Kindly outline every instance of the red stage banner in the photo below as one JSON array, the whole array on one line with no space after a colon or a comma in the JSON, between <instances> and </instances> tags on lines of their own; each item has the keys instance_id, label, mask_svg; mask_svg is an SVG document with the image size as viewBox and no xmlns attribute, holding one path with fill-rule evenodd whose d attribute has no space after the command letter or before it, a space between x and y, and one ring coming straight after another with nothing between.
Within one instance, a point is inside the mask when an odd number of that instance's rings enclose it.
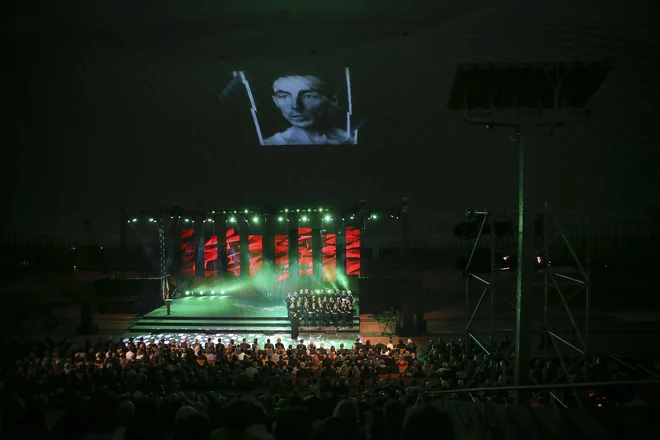
<instances>
[{"instance_id":1,"label":"red stage banner","mask_svg":"<svg viewBox=\"0 0 660 440\"><path fill-rule=\"evenodd\" d=\"M249 265L250 277L254 277L257 273L263 273L263 235L249 235L248 238L249 246L248 244L249 256Z\"/></svg>"},{"instance_id":2,"label":"red stage banner","mask_svg":"<svg viewBox=\"0 0 660 440\"><path fill-rule=\"evenodd\" d=\"M336 234L332 233L323 235L322 258L322 267L323 281L330 281L332 282L336 281L337 253L336 255L337 248L336 243Z\"/></svg>"},{"instance_id":3,"label":"red stage banner","mask_svg":"<svg viewBox=\"0 0 660 440\"><path fill-rule=\"evenodd\" d=\"M360 275L361 265L361 232L359 227L348 226L346 229L346 275Z\"/></svg>"},{"instance_id":4,"label":"red stage banner","mask_svg":"<svg viewBox=\"0 0 660 440\"><path fill-rule=\"evenodd\" d=\"M182 270L185 275L195 276L196 272L195 252L194 233L194 229L181 229L181 240L182 262Z\"/></svg>"},{"instance_id":5,"label":"red stage banner","mask_svg":"<svg viewBox=\"0 0 660 440\"><path fill-rule=\"evenodd\" d=\"M231 228L226 231L226 247L227 269L227 273L231 274L235 276L240 276L241 271L240 256L240 236L237 230L233 228Z\"/></svg>"},{"instance_id":6,"label":"red stage banner","mask_svg":"<svg viewBox=\"0 0 660 440\"><path fill-rule=\"evenodd\" d=\"M274 262L277 274L276 282L283 281L289 278L289 239L288 235L280 234L282 235L275 235L275 243Z\"/></svg>"},{"instance_id":7,"label":"red stage banner","mask_svg":"<svg viewBox=\"0 0 660 440\"><path fill-rule=\"evenodd\" d=\"M217 276L219 271L218 270L218 240L217 236L211 236L205 244L204 251L204 260L205 276L210 277Z\"/></svg>"},{"instance_id":8,"label":"red stage banner","mask_svg":"<svg viewBox=\"0 0 660 440\"><path fill-rule=\"evenodd\" d=\"M299 275L313 275L312 235L312 228L298 228L298 242L299 264Z\"/></svg>"}]
</instances>

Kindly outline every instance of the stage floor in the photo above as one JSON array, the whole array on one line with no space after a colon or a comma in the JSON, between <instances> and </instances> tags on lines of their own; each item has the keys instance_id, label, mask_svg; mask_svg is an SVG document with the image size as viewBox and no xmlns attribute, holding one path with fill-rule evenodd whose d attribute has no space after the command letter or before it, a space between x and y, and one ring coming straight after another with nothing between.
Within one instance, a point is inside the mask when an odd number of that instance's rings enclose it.
<instances>
[{"instance_id":1,"label":"stage floor","mask_svg":"<svg viewBox=\"0 0 660 440\"><path fill-rule=\"evenodd\" d=\"M173 301L168 316L166 306L162 306L143 316L132 325L131 331L159 333L183 332L188 333L203 332L225 334L252 332L290 334L291 326L284 301L274 298L262 297L255 293L247 293L239 294L235 293L226 295L192 296L187 296ZM355 333L359 331L360 322L359 317L355 316L351 325L339 327L324 327L300 326L301 333L307 331L320 334L329 333Z\"/></svg>"},{"instance_id":2,"label":"stage floor","mask_svg":"<svg viewBox=\"0 0 660 440\"><path fill-rule=\"evenodd\" d=\"M171 305L171 316L176 317L213 318L221 317L243 319L256 317L263 318L287 318L287 311L283 301L271 300L257 295L243 294L232 294L228 295L196 296L187 296L173 301ZM167 316L167 306L162 306L145 315L146 318L159 318Z\"/></svg>"}]
</instances>

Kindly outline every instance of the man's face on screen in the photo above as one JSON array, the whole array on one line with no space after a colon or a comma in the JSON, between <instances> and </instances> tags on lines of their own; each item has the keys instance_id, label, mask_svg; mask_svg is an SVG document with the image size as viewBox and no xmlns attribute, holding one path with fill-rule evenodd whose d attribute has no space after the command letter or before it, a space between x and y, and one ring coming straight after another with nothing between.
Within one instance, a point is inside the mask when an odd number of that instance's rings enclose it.
<instances>
[{"instance_id":1,"label":"man's face on screen","mask_svg":"<svg viewBox=\"0 0 660 440\"><path fill-rule=\"evenodd\" d=\"M285 118L294 126L302 128L312 127L320 124L327 115L327 111L330 105L330 101L326 96L324 91L325 85L321 80L313 76L288 76L277 79L273 85L274 93L273 100L282 113Z\"/></svg>"}]
</instances>

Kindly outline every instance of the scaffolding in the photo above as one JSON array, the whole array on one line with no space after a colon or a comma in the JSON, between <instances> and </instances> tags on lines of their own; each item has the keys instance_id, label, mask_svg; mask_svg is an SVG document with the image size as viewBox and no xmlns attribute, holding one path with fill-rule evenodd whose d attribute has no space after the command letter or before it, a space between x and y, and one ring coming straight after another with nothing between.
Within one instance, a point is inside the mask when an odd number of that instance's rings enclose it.
<instances>
[{"instance_id":1,"label":"scaffolding","mask_svg":"<svg viewBox=\"0 0 660 440\"><path fill-rule=\"evenodd\" d=\"M550 210L546 205L545 209L536 213L535 218L537 234L534 238L535 257L531 291L527 294L531 321L531 334L538 335L544 343L544 355L548 357L550 348L554 349L553 354L559 358L561 375L557 380L568 376L573 366L567 364L565 350L569 348L578 358L576 364L584 361L589 349L591 278L591 266L589 246L589 216L584 212ZM490 356L503 354L490 342L497 333L510 329L496 326L496 321L503 316L505 321L509 318L516 323L506 310L519 312L517 302L510 298L520 268L510 264L513 259L511 255L519 245L514 236L498 239L496 222L499 217L512 222L512 231L519 228L512 220L518 212L499 211L466 211L466 221L471 218L480 224L465 269L465 338L472 341ZM485 302L489 302L489 342L484 339L481 331L474 329L474 323ZM477 268L476 255L488 253L489 273L484 273ZM567 233L561 220L567 218L577 232L578 243ZM484 366L485 358L468 384L471 384ZM557 321L563 316L568 321L569 329ZM542 294L543 298L542 307L536 299ZM499 303L505 308L504 312L498 307Z\"/></svg>"},{"instance_id":2,"label":"scaffolding","mask_svg":"<svg viewBox=\"0 0 660 440\"><path fill-rule=\"evenodd\" d=\"M535 245L536 175L536 145L523 142L529 130L548 129L551 135L558 127L585 122L590 114L587 104L613 66L609 61L594 62L564 63L481 64L477 63L458 65L448 106L451 110L463 110L465 122L480 125L490 129L494 127L505 127L511 130L510 139L516 143L518 154L518 184L516 289L516 326L514 370L514 384L520 386L527 385L530 380L528 373L531 359L531 344L528 338L534 328L532 318L535 299L534 294L536 272L533 260L539 256ZM478 303L479 307L486 293L491 291L491 304L494 305L496 288L487 284ZM466 334L482 346L476 337L469 332L471 320L467 321ZM553 344L560 340L564 343L569 342L550 331ZM588 274L583 270L583 283L588 285ZM519 392L516 396L517 401L526 400ZM551 273L549 279L558 278L559 274ZM487 215L482 222L482 231L487 221ZM493 283L494 279L480 281Z\"/></svg>"}]
</instances>

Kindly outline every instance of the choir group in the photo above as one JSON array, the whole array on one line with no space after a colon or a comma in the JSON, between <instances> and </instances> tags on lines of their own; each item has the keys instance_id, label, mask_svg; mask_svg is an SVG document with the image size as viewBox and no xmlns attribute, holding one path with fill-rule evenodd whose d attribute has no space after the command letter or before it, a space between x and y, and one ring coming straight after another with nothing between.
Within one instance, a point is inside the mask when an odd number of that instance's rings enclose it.
<instances>
[{"instance_id":1,"label":"choir group","mask_svg":"<svg viewBox=\"0 0 660 440\"><path fill-rule=\"evenodd\" d=\"M303 289L298 292L292 292L288 294L285 300L287 307L289 319L296 325L307 326L321 326L352 327L356 301L351 291L343 291L328 289L319 289L315 290Z\"/></svg>"}]
</instances>

